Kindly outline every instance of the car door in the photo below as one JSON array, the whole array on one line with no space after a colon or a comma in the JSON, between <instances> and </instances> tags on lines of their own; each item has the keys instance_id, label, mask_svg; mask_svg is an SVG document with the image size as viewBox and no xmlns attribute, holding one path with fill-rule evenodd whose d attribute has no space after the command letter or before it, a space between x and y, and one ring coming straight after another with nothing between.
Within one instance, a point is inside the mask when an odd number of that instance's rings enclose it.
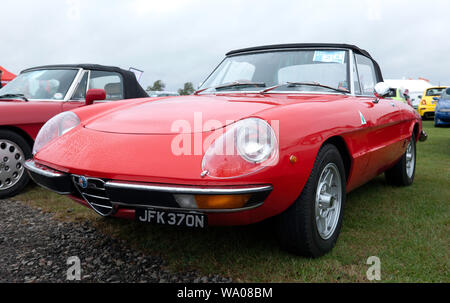
<instances>
[{"instance_id":1,"label":"car door","mask_svg":"<svg viewBox=\"0 0 450 303\"><path fill-rule=\"evenodd\" d=\"M382 99L378 100L374 95L374 90L375 84L381 79L378 79L375 71L375 67L372 60L359 54L355 54L357 73L359 81L360 89L356 91L356 98L361 117L361 127L367 129L366 134L366 141L367 165L365 169L366 178L373 178L388 168L401 157L406 147L402 138L403 120L400 101L389 99Z\"/></svg>"},{"instance_id":2,"label":"car door","mask_svg":"<svg viewBox=\"0 0 450 303\"><path fill-rule=\"evenodd\" d=\"M97 101L94 103L112 101L124 99L124 85L122 77L119 73L108 71L90 70L92 71L86 70L77 87L69 101L65 102L63 106L63 110L70 110L85 105L85 101L86 93L89 89L104 89L106 93L106 99L103 101Z\"/></svg>"}]
</instances>

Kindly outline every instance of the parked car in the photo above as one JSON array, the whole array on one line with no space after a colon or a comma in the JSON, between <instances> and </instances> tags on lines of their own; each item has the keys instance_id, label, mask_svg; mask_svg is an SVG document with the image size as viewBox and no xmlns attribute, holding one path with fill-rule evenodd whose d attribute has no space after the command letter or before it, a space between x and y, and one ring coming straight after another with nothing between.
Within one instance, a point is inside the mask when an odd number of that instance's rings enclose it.
<instances>
[{"instance_id":1,"label":"parked car","mask_svg":"<svg viewBox=\"0 0 450 303\"><path fill-rule=\"evenodd\" d=\"M35 139L41 127L52 117L62 112L84 106L95 101L101 102L122 99L149 97L136 80L134 73L115 67L96 65L81 64L79 65L59 65L35 67L22 71L20 75L0 90L0 199L16 195L25 187L29 180L28 176L23 167L25 160L32 157L32 147Z\"/></svg>"},{"instance_id":2,"label":"parked car","mask_svg":"<svg viewBox=\"0 0 450 303\"><path fill-rule=\"evenodd\" d=\"M413 106L410 95L409 94L409 90L407 89L405 90L397 88L392 88L392 86L389 90L388 98L395 99L393 100L401 101L413 107Z\"/></svg>"},{"instance_id":3,"label":"parked car","mask_svg":"<svg viewBox=\"0 0 450 303\"><path fill-rule=\"evenodd\" d=\"M418 110L418 107L421 101L422 97L422 92L412 92L410 93L411 101L412 105L414 109Z\"/></svg>"},{"instance_id":4,"label":"parked car","mask_svg":"<svg viewBox=\"0 0 450 303\"><path fill-rule=\"evenodd\" d=\"M75 201L91 208L100 215L133 219L141 222L203 228L209 225L241 225L254 223L279 215L278 228L281 246L295 253L312 257L322 256L333 248L340 232L347 193L384 172L389 183L406 186L414 182L417 139L426 139L418 113L405 103L385 98L390 88L383 81L379 66L369 53L355 46L343 44L289 44L255 47L231 51L194 95L165 98L163 102L154 101L122 102L78 109L56 116L43 127L36 141L33 159L25 163L29 173L37 183L56 192L68 195Z\"/></svg>"},{"instance_id":5,"label":"parked car","mask_svg":"<svg viewBox=\"0 0 450 303\"><path fill-rule=\"evenodd\" d=\"M435 115L434 120L434 124L437 128L437 126L446 125L450 125L450 88L447 88L447 89L443 91L440 97L441 98L434 97L436 102Z\"/></svg>"},{"instance_id":6,"label":"parked car","mask_svg":"<svg viewBox=\"0 0 450 303\"><path fill-rule=\"evenodd\" d=\"M422 99L418 108L418 111L421 117L425 119L434 117L435 113L436 101L432 98L436 97L439 97L442 93L447 87L433 87L425 90L424 95L423 93Z\"/></svg>"},{"instance_id":7,"label":"parked car","mask_svg":"<svg viewBox=\"0 0 450 303\"><path fill-rule=\"evenodd\" d=\"M389 93L387 97L392 99L404 102L406 102L405 96L404 95L404 91L398 88L392 88L392 86L389 90Z\"/></svg>"},{"instance_id":8,"label":"parked car","mask_svg":"<svg viewBox=\"0 0 450 303\"><path fill-rule=\"evenodd\" d=\"M147 91L148 95L151 97L160 97L173 96L177 96L181 95L177 92L161 91Z\"/></svg>"}]
</instances>

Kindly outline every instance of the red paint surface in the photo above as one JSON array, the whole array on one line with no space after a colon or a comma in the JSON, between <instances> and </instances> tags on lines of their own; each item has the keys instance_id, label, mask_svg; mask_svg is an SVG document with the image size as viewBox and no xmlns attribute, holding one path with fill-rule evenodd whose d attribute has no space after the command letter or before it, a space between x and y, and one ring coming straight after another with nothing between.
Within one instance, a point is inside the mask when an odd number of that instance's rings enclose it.
<instances>
[{"instance_id":1,"label":"red paint surface","mask_svg":"<svg viewBox=\"0 0 450 303\"><path fill-rule=\"evenodd\" d=\"M376 104L372 102L375 98L336 95L276 94L223 94L216 96L210 95L166 98L156 102L152 99L141 99L126 103L120 102L82 108L74 111L82 121L81 125L49 144L36 155L36 160L53 168L70 173L108 179L183 185L219 185L272 184L273 190L262 207L251 210L235 213L209 214L209 223L213 225L236 225L254 223L283 212L296 200L308 178L320 147L330 138L339 137L344 141L351 159L350 172L347 181L347 192L365 183L393 165L406 150L405 140L409 139L416 124L421 128L421 119L412 108L403 102L385 99ZM279 161L275 166L267 167L254 174L227 180L200 177L202 156L175 156L171 151L171 142L177 134L171 130L171 122L181 118L193 124L194 112L201 112L204 120L215 119L221 122L234 121L249 117L258 117L268 121L279 120ZM201 132L202 140L221 129ZM120 216L132 218L130 210L119 212ZM294 165L288 160L294 154L298 160ZM362 125L360 111L367 123ZM200 134L191 133L192 139Z\"/></svg>"}]
</instances>

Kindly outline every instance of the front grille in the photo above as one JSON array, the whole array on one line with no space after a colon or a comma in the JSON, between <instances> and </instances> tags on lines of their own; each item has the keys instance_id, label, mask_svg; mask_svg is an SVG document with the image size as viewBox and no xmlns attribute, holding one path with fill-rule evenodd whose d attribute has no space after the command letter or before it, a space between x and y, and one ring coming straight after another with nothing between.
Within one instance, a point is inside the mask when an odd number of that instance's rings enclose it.
<instances>
[{"instance_id":1,"label":"front grille","mask_svg":"<svg viewBox=\"0 0 450 303\"><path fill-rule=\"evenodd\" d=\"M113 206L107 196L105 188L105 181L100 179L73 175L72 178L75 186L85 201L98 213L103 216L107 216L112 214L113 210Z\"/></svg>"}]
</instances>

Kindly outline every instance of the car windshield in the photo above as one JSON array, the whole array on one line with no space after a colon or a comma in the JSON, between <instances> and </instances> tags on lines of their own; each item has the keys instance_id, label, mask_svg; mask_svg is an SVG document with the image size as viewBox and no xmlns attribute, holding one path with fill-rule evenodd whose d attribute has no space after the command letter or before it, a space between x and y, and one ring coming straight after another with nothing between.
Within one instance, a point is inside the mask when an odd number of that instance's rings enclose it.
<instances>
[{"instance_id":1,"label":"car windshield","mask_svg":"<svg viewBox=\"0 0 450 303\"><path fill-rule=\"evenodd\" d=\"M244 54L227 57L199 88L206 92L247 91L260 91L270 87L280 85L272 90L296 92L321 92L336 93L336 89L344 91L349 91L348 60L348 50L327 50L321 49L319 50L300 50L278 51Z\"/></svg>"},{"instance_id":2,"label":"car windshield","mask_svg":"<svg viewBox=\"0 0 450 303\"><path fill-rule=\"evenodd\" d=\"M64 99L78 72L76 69L69 69L65 70L61 69L52 69L50 70L36 70L24 72L22 73L0 90L0 96L8 96L21 95L30 100L37 100L60 101Z\"/></svg>"},{"instance_id":3,"label":"car windshield","mask_svg":"<svg viewBox=\"0 0 450 303\"><path fill-rule=\"evenodd\" d=\"M432 89L428 89L426 93L426 96L440 96L441 94L445 89L446 88L430 88Z\"/></svg>"}]
</instances>

